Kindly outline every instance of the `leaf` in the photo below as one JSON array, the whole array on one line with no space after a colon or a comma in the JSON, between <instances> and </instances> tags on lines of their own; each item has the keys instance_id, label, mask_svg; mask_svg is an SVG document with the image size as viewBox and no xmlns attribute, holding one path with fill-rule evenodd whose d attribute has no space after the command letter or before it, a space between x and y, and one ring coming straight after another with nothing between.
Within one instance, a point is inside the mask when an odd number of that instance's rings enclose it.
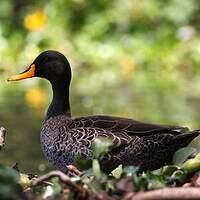
<instances>
[{"instance_id":1,"label":"leaf","mask_svg":"<svg viewBox=\"0 0 200 200\"><path fill-rule=\"evenodd\" d=\"M155 179L157 178L148 180L147 188L148 190L157 189L165 187L165 185L164 181L162 181L159 179Z\"/></svg>"},{"instance_id":2,"label":"leaf","mask_svg":"<svg viewBox=\"0 0 200 200\"><path fill-rule=\"evenodd\" d=\"M200 160L198 159L190 159L188 160L184 163L183 164L181 168L184 170L188 171L186 172L190 174L195 172L199 170L200 170Z\"/></svg>"},{"instance_id":3,"label":"leaf","mask_svg":"<svg viewBox=\"0 0 200 200\"><path fill-rule=\"evenodd\" d=\"M115 188L111 182L107 181L105 190L108 191L113 191L111 192L115 191Z\"/></svg>"},{"instance_id":4,"label":"leaf","mask_svg":"<svg viewBox=\"0 0 200 200\"><path fill-rule=\"evenodd\" d=\"M198 153L195 157L195 159L199 159L200 161L200 153Z\"/></svg>"},{"instance_id":5,"label":"leaf","mask_svg":"<svg viewBox=\"0 0 200 200\"><path fill-rule=\"evenodd\" d=\"M91 176L83 176L81 177L81 181L83 184L87 184L88 185L92 182L94 177L93 178L94 174L91 178Z\"/></svg>"},{"instance_id":6,"label":"leaf","mask_svg":"<svg viewBox=\"0 0 200 200\"><path fill-rule=\"evenodd\" d=\"M56 177L52 178L52 180L53 186L52 186L54 194L57 194L61 192L62 190L62 189L59 178L57 177Z\"/></svg>"},{"instance_id":7,"label":"leaf","mask_svg":"<svg viewBox=\"0 0 200 200\"><path fill-rule=\"evenodd\" d=\"M151 172L149 172L144 176L147 180L147 189L149 190L161 188L165 187L165 183L162 177L163 176L156 175Z\"/></svg>"},{"instance_id":8,"label":"leaf","mask_svg":"<svg viewBox=\"0 0 200 200\"><path fill-rule=\"evenodd\" d=\"M43 192L42 197L45 199L49 197L54 197L62 191L62 188L58 177L55 177L51 179L52 185L50 185L46 186L44 192L43 190L42 194Z\"/></svg>"},{"instance_id":9,"label":"leaf","mask_svg":"<svg viewBox=\"0 0 200 200\"><path fill-rule=\"evenodd\" d=\"M160 168L152 171L153 174L157 175L161 175L162 173L163 167Z\"/></svg>"},{"instance_id":10,"label":"leaf","mask_svg":"<svg viewBox=\"0 0 200 200\"><path fill-rule=\"evenodd\" d=\"M167 165L169 166L165 166L162 168L161 175L164 176L171 176L177 169L178 171L178 167L174 165Z\"/></svg>"},{"instance_id":11,"label":"leaf","mask_svg":"<svg viewBox=\"0 0 200 200\"><path fill-rule=\"evenodd\" d=\"M92 149L94 153L94 157L96 158L100 158L99 157L107 152L108 152L109 148L112 144L112 141L110 139L101 137L99 137L95 139L92 143Z\"/></svg>"},{"instance_id":12,"label":"leaf","mask_svg":"<svg viewBox=\"0 0 200 200\"><path fill-rule=\"evenodd\" d=\"M22 190L22 188L18 183L19 177L19 173L15 170L9 167L6 167L2 165L0 165L0 195L1 199L25 199L25 196Z\"/></svg>"},{"instance_id":13,"label":"leaf","mask_svg":"<svg viewBox=\"0 0 200 200\"><path fill-rule=\"evenodd\" d=\"M99 163L97 159L94 159L92 163L92 166L94 174L95 175L97 179L100 179L102 175L101 172Z\"/></svg>"},{"instance_id":14,"label":"leaf","mask_svg":"<svg viewBox=\"0 0 200 200\"><path fill-rule=\"evenodd\" d=\"M173 164L175 165L179 165L179 166L186 161L189 157L195 153L196 153L196 149L192 147L184 147L175 152L175 154L173 156Z\"/></svg>"},{"instance_id":15,"label":"leaf","mask_svg":"<svg viewBox=\"0 0 200 200\"><path fill-rule=\"evenodd\" d=\"M186 178L186 173L182 170L179 170L175 171L172 175L170 179L176 182L176 184L179 184L184 183L184 182Z\"/></svg>"},{"instance_id":16,"label":"leaf","mask_svg":"<svg viewBox=\"0 0 200 200\"><path fill-rule=\"evenodd\" d=\"M120 178L123 172L123 170L122 165L120 165L110 173L114 176L112 177L119 178Z\"/></svg>"},{"instance_id":17,"label":"leaf","mask_svg":"<svg viewBox=\"0 0 200 200\"><path fill-rule=\"evenodd\" d=\"M84 170L83 173L82 177L85 177L94 176L94 173L92 169L87 169L89 170Z\"/></svg>"},{"instance_id":18,"label":"leaf","mask_svg":"<svg viewBox=\"0 0 200 200\"><path fill-rule=\"evenodd\" d=\"M15 170L11 168L0 165L0 183L3 184L16 184L18 182L19 178L19 173Z\"/></svg>"},{"instance_id":19,"label":"leaf","mask_svg":"<svg viewBox=\"0 0 200 200\"><path fill-rule=\"evenodd\" d=\"M139 168L134 166L126 166L125 168L124 166L123 172L124 172L126 176L132 176L136 174L138 172Z\"/></svg>"},{"instance_id":20,"label":"leaf","mask_svg":"<svg viewBox=\"0 0 200 200\"><path fill-rule=\"evenodd\" d=\"M20 177L18 183L24 188L30 187L31 185L31 180L30 180L28 175L26 174L20 173Z\"/></svg>"},{"instance_id":21,"label":"leaf","mask_svg":"<svg viewBox=\"0 0 200 200\"><path fill-rule=\"evenodd\" d=\"M90 159L85 159L80 156L82 155L78 155L76 156L75 157L75 166L76 166L81 170L86 170L91 168L92 166L92 160Z\"/></svg>"},{"instance_id":22,"label":"leaf","mask_svg":"<svg viewBox=\"0 0 200 200\"><path fill-rule=\"evenodd\" d=\"M44 194L43 192L42 198L45 199L54 195L54 192L53 187L48 185L45 189Z\"/></svg>"},{"instance_id":23,"label":"leaf","mask_svg":"<svg viewBox=\"0 0 200 200\"><path fill-rule=\"evenodd\" d=\"M133 178L135 186L135 191L137 191L146 190L147 186L147 180L141 176L137 176L136 174L132 176L134 177Z\"/></svg>"}]
</instances>

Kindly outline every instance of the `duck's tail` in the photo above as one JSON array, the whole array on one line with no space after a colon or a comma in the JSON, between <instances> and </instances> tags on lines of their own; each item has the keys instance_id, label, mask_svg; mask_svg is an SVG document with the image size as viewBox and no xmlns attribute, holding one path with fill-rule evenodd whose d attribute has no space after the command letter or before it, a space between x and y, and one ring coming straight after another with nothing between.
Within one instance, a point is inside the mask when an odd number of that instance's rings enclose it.
<instances>
[{"instance_id":1,"label":"duck's tail","mask_svg":"<svg viewBox=\"0 0 200 200\"><path fill-rule=\"evenodd\" d=\"M200 130L195 130L193 131L187 132L183 134L180 134L175 136L173 141L174 143L174 144L178 145L178 149L179 148L186 146L195 138L200 135Z\"/></svg>"}]
</instances>

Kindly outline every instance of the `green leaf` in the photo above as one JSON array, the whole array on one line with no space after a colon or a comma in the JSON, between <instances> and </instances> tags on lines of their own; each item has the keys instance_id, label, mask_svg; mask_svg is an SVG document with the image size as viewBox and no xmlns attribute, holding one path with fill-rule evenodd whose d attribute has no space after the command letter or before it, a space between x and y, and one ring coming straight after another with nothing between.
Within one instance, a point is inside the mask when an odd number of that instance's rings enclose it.
<instances>
[{"instance_id":1,"label":"green leaf","mask_svg":"<svg viewBox=\"0 0 200 200\"><path fill-rule=\"evenodd\" d=\"M134 176L133 174L133 179L135 186L135 191L137 191L146 190L147 186L147 180L141 176L137 176L136 173Z\"/></svg>"},{"instance_id":2,"label":"green leaf","mask_svg":"<svg viewBox=\"0 0 200 200\"><path fill-rule=\"evenodd\" d=\"M195 153L196 153L196 149L192 147L185 147L183 148L182 148L175 152L175 153L173 157L173 164L175 165L179 165L179 166L186 161L189 157Z\"/></svg>"},{"instance_id":3,"label":"green leaf","mask_svg":"<svg viewBox=\"0 0 200 200\"><path fill-rule=\"evenodd\" d=\"M112 183L108 181L106 184L106 189L105 187L106 191L114 191L115 189L115 188Z\"/></svg>"},{"instance_id":4,"label":"green leaf","mask_svg":"<svg viewBox=\"0 0 200 200\"><path fill-rule=\"evenodd\" d=\"M152 179L148 180L147 188L148 190L157 189L165 187L165 185L164 181L162 181L159 179Z\"/></svg>"},{"instance_id":5,"label":"green leaf","mask_svg":"<svg viewBox=\"0 0 200 200\"><path fill-rule=\"evenodd\" d=\"M100 179L102 176L99 163L97 159L94 159L92 163L92 166L94 174L95 175L97 179Z\"/></svg>"},{"instance_id":6,"label":"green leaf","mask_svg":"<svg viewBox=\"0 0 200 200\"><path fill-rule=\"evenodd\" d=\"M42 193L42 197L45 199L50 197L54 197L62 191L62 187L60 183L60 181L58 177L55 177L51 179L52 185L50 185L46 186L43 192Z\"/></svg>"},{"instance_id":7,"label":"green leaf","mask_svg":"<svg viewBox=\"0 0 200 200\"><path fill-rule=\"evenodd\" d=\"M178 170L174 171L174 172L170 178L171 182L172 180L175 181L176 181L176 183L180 184L184 183L187 176L185 172L186 171L181 170Z\"/></svg>"},{"instance_id":8,"label":"green leaf","mask_svg":"<svg viewBox=\"0 0 200 200\"><path fill-rule=\"evenodd\" d=\"M27 174L20 173L20 177L18 183L24 188L32 186L31 185L31 181L28 176Z\"/></svg>"},{"instance_id":9,"label":"green leaf","mask_svg":"<svg viewBox=\"0 0 200 200\"><path fill-rule=\"evenodd\" d=\"M200 160L200 153L198 153L195 157L195 159Z\"/></svg>"},{"instance_id":10,"label":"green leaf","mask_svg":"<svg viewBox=\"0 0 200 200\"><path fill-rule=\"evenodd\" d=\"M111 148L112 144L112 141L110 139L101 137L99 137L95 139L92 143L92 149L94 153L94 157L96 158L100 158L99 157L107 152L108 152L110 146Z\"/></svg>"},{"instance_id":11,"label":"green leaf","mask_svg":"<svg viewBox=\"0 0 200 200\"><path fill-rule=\"evenodd\" d=\"M82 177L94 176L94 173L92 169L93 168L86 170L83 171L83 173Z\"/></svg>"},{"instance_id":12,"label":"green leaf","mask_svg":"<svg viewBox=\"0 0 200 200\"><path fill-rule=\"evenodd\" d=\"M126 166L125 168L124 166L123 172L124 172L126 176L132 176L136 174L138 172L139 168L134 166Z\"/></svg>"},{"instance_id":13,"label":"green leaf","mask_svg":"<svg viewBox=\"0 0 200 200\"><path fill-rule=\"evenodd\" d=\"M123 172L123 170L122 165L120 165L115 169L110 173L116 178L120 178Z\"/></svg>"},{"instance_id":14,"label":"green leaf","mask_svg":"<svg viewBox=\"0 0 200 200\"><path fill-rule=\"evenodd\" d=\"M51 180L53 184L53 186L52 186L54 194L57 194L61 192L62 190L62 189L59 178L57 177L55 177L51 179Z\"/></svg>"},{"instance_id":15,"label":"green leaf","mask_svg":"<svg viewBox=\"0 0 200 200\"><path fill-rule=\"evenodd\" d=\"M9 167L6 167L2 165L0 165L0 195L1 199L24 199L25 197L24 192L23 194L22 188L18 183L19 177L19 173L15 170Z\"/></svg>"},{"instance_id":16,"label":"green leaf","mask_svg":"<svg viewBox=\"0 0 200 200\"><path fill-rule=\"evenodd\" d=\"M175 171L179 169L177 166L173 165L167 165L169 166L164 166L162 169L161 175L164 176L171 176Z\"/></svg>"},{"instance_id":17,"label":"green leaf","mask_svg":"<svg viewBox=\"0 0 200 200\"><path fill-rule=\"evenodd\" d=\"M15 170L14 170L11 168L0 165L0 179L1 183L8 184L14 184L18 182L19 178L19 173Z\"/></svg>"},{"instance_id":18,"label":"green leaf","mask_svg":"<svg viewBox=\"0 0 200 200\"><path fill-rule=\"evenodd\" d=\"M45 199L54 195L54 193L53 186L48 185L49 186L45 187L45 190L42 196L43 199Z\"/></svg>"},{"instance_id":19,"label":"green leaf","mask_svg":"<svg viewBox=\"0 0 200 200\"><path fill-rule=\"evenodd\" d=\"M157 175L161 175L162 173L163 167L160 168L152 171L153 174Z\"/></svg>"},{"instance_id":20,"label":"green leaf","mask_svg":"<svg viewBox=\"0 0 200 200\"><path fill-rule=\"evenodd\" d=\"M83 176L81 177L81 181L84 185L85 184L89 185L93 180L93 177L89 176ZM93 176L94 176L94 175L93 174Z\"/></svg>"},{"instance_id":21,"label":"green leaf","mask_svg":"<svg viewBox=\"0 0 200 200\"><path fill-rule=\"evenodd\" d=\"M91 168L92 166L92 160L90 159L85 159L80 156L82 155L78 155L76 156L75 157L75 166L76 166L81 170L86 170Z\"/></svg>"},{"instance_id":22,"label":"green leaf","mask_svg":"<svg viewBox=\"0 0 200 200\"><path fill-rule=\"evenodd\" d=\"M200 170L200 160L198 159L190 159L188 160L184 163L183 164L181 168L184 170L186 170L188 174L194 173L195 172L199 170Z\"/></svg>"},{"instance_id":23,"label":"green leaf","mask_svg":"<svg viewBox=\"0 0 200 200\"><path fill-rule=\"evenodd\" d=\"M163 176L156 175L151 172L149 172L144 176L147 180L147 189L149 190L161 188L165 187L165 183L162 177Z\"/></svg>"}]
</instances>

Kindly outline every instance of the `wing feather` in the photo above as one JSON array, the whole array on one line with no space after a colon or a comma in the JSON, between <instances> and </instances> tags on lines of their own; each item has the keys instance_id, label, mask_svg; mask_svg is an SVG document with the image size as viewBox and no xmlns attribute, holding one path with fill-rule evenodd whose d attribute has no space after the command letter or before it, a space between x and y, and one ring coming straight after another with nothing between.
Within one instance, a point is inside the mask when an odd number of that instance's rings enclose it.
<instances>
[{"instance_id":1,"label":"wing feather","mask_svg":"<svg viewBox=\"0 0 200 200\"><path fill-rule=\"evenodd\" d=\"M95 116L90 116L77 118L72 121L77 125L74 126L79 127L85 127L98 128L106 130L108 130L113 133L116 132L124 132L129 135L132 136L139 136L139 137L156 134L159 133L164 133L179 134L182 129L184 129L183 127L154 124L142 122L134 120L127 118L114 117L110 116L99 115Z\"/></svg>"}]
</instances>

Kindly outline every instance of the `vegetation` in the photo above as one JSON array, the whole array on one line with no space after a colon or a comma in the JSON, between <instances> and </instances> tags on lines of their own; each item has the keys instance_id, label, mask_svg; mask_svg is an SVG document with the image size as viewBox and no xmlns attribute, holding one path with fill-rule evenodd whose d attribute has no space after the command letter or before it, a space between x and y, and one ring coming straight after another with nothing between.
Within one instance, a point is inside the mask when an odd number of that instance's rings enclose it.
<instances>
[{"instance_id":1,"label":"vegetation","mask_svg":"<svg viewBox=\"0 0 200 200\"><path fill-rule=\"evenodd\" d=\"M48 49L55 49L65 54L72 65L74 78L71 87L71 106L73 116L79 116L97 114L104 114L115 115L153 122L168 124L178 124L196 128L200 127L199 103L200 99L200 86L199 82L200 70L199 66L200 60L200 49L199 28L200 8L198 0L170 0L166 1L160 0L150 0L146 1L134 0L115 1L111 0L71 0L67 1L63 0L46 1L0 0L0 19L1 23L0 34L0 70L1 74L0 81L0 123L8 129L7 140L9 144L5 155L0 158L10 165L14 161L26 160L35 172L47 166L39 146L39 135L41 122L44 118L46 108L51 98L49 86L44 80L34 79L14 84L6 82L7 77L23 69L30 64L35 57L42 51ZM25 163L21 163L23 169L30 169Z\"/></svg>"},{"instance_id":2,"label":"vegetation","mask_svg":"<svg viewBox=\"0 0 200 200\"><path fill-rule=\"evenodd\" d=\"M38 178L37 175L20 173L17 164L12 168L5 167L1 165L0 168L0 193L1 199L9 199L13 200L20 199L64 199L68 200L73 199L97 199L101 200L110 199L114 200L123 199L132 199L133 197L137 199L137 194L139 199L145 199L146 192L140 193L137 192L160 189L167 187L174 188L185 184L185 187L199 186L200 174L200 153L197 154L196 150L190 147L186 147L178 150L174 155L173 162L175 164L166 166L154 171L148 171L144 173L139 173L138 167L130 166L122 167L121 165L108 175L104 174L101 170L98 160L105 153L109 150L108 146L111 146L111 142L101 138L97 138L93 143L94 159L87 162L81 158L77 158L77 166L85 170L80 172L75 168L69 168L71 173L67 175L59 171L53 171ZM182 199L182 191L184 194L185 188L177 194L177 199ZM196 198L200 196L199 189L195 191ZM173 191L167 191L168 199ZM189 194L190 200L193 193L190 189ZM154 194L152 194L150 199L154 199ZM191 179L192 176L196 177ZM161 195L159 199L162 199Z\"/></svg>"}]
</instances>

